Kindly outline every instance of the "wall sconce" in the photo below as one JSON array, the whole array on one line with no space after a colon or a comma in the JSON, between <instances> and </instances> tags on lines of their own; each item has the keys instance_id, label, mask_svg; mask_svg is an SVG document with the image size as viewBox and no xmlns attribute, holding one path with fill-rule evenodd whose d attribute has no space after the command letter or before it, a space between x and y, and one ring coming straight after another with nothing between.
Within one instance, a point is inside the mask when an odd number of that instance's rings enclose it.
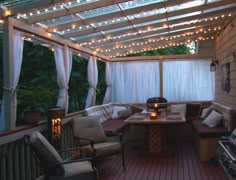
<instances>
[{"instance_id":1,"label":"wall sconce","mask_svg":"<svg viewBox=\"0 0 236 180\"><path fill-rule=\"evenodd\" d=\"M48 111L48 122L49 136L49 140L51 144L55 147L56 150L61 149L61 120L65 115L65 109L58 107L54 107L56 108L49 108Z\"/></svg>"},{"instance_id":2,"label":"wall sconce","mask_svg":"<svg viewBox=\"0 0 236 180\"><path fill-rule=\"evenodd\" d=\"M213 58L212 61L210 65L210 71L213 71L211 72L216 71L216 68L218 64L218 60L213 61Z\"/></svg>"}]
</instances>

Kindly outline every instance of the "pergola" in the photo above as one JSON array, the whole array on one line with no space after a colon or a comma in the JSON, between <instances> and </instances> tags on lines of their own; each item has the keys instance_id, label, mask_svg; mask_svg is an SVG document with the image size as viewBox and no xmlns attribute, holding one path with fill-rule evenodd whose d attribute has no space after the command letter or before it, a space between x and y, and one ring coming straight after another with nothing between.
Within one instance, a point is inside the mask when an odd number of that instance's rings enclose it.
<instances>
[{"instance_id":1,"label":"pergola","mask_svg":"<svg viewBox=\"0 0 236 180\"><path fill-rule=\"evenodd\" d=\"M105 60L112 61L117 60L115 57L125 56L129 54L133 54L149 50L164 48L170 46L175 46L192 42L196 42L213 39L220 33L225 26L235 15L236 4L234 0L199 0L195 1L183 0L107 0L105 1L93 0L10 0L1 3L1 8L0 13L2 26L10 25L17 29L22 30L25 34L25 39L37 43L48 40L68 46L83 53L92 54Z\"/></svg>"},{"instance_id":2,"label":"pergola","mask_svg":"<svg viewBox=\"0 0 236 180\"><path fill-rule=\"evenodd\" d=\"M193 42L199 43L203 41L214 40L234 17L236 13L236 4L235 0L198 0L194 1L184 0L93 0L9 0L1 2L0 17L1 28L4 33L4 73L5 89L8 93L5 97L6 101L11 102L12 95L16 91L13 89L8 89L14 69L12 68L13 56L13 52L14 30L19 31L24 40L30 41L36 44L41 44L50 47L56 44L63 47L64 53L69 47L74 53L90 55L107 62L125 61L132 60L143 60L173 58L181 57L188 58L211 58L215 56L215 51L208 54L199 54L179 56L134 57L126 57L127 55L141 52L186 44ZM12 114L16 113L11 109L12 103L5 104L6 119L14 119ZM11 128L10 122L5 127Z\"/></svg>"}]
</instances>

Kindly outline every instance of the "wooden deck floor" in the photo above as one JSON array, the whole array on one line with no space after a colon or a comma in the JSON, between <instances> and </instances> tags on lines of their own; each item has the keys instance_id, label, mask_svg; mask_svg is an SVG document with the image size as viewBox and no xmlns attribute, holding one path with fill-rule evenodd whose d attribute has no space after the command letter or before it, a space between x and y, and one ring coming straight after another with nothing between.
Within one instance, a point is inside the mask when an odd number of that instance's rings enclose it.
<instances>
[{"instance_id":1,"label":"wooden deck floor","mask_svg":"<svg viewBox=\"0 0 236 180\"><path fill-rule=\"evenodd\" d=\"M204 163L199 161L198 155L196 151L194 146L190 143L183 143L178 145L173 145L173 147L167 152L159 154L155 154L145 153L145 151L141 151L138 149L136 149L129 145L126 145L125 153L126 167L126 172L124 172L122 167L120 155L116 155L103 159L98 162L98 168L100 179L98 180L226 180L228 179L221 166L216 163Z\"/></svg>"}]
</instances>

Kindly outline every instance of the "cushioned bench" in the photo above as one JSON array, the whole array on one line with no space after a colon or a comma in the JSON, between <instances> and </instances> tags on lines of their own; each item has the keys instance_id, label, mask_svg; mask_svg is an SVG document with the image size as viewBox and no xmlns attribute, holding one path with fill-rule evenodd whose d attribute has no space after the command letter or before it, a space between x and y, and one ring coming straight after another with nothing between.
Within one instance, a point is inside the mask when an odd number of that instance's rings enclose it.
<instances>
[{"instance_id":1,"label":"cushioned bench","mask_svg":"<svg viewBox=\"0 0 236 180\"><path fill-rule=\"evenodd\" d=\"M224 106L216 102L212 102L212 104L209 109L213 109L218 113L222 114L223 118L222 122L217 126L215 127L209 127L201 122L203 122L203 119L201 118L196 119L192 121L192 126L195 133L195 141L199 152L200 158L203 161L207 161L211 159L211 158L215 156L217 144L218 139L222 136L229 135L236 126L235 125L236 119L235 110L227 106Z\"/></svg>"},{"instance_id":2,"label":"cushioned bench","mask_svg":"<svg viewBox=\"0 0 236 180\"><path fill-rule=\"evenodd\" d=\"M108 104L107 104L95 106L85 109L85 116L98 116L100 117L100 121L104 130L104 131L115 132L121 132L128 124L125 122L123 121L130 115L136 111L137 111L141 112L143 109L143 106L146 104L135 104L135 106L127 103L128 104L114 103L110 103ZM129 107L131 108L130 111L130 114L127 114L126 112L126 116L120 117L117 112L128 111ZM137 108L136 107L141 106L142 106L142 108ZM131 107L135 107L136 108L133 108Z\"/></svg>"}]
</instances>

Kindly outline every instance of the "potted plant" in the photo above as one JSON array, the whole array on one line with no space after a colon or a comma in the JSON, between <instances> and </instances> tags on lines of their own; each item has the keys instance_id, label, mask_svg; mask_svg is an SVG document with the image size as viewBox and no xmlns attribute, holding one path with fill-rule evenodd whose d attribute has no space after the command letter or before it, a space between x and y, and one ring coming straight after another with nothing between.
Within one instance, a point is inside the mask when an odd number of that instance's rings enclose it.
<instances>
[{"instance_id":1,"label":"potted plant","mask_svg":"<svg viewBox=\"0 0 236 180\"><path fill-rule=\"evenodd\" d=\"M25 88L19 89L18 94L18 104L19 104L24 107L24 111L20 113L23 114L24 123L31 124L36 124L41 119L41 115L44 114L45 116L48 106L53 103L56 96L56 92L45 88L43 87L32 87L27 89Z\"/></svg>"}]
</instances>

